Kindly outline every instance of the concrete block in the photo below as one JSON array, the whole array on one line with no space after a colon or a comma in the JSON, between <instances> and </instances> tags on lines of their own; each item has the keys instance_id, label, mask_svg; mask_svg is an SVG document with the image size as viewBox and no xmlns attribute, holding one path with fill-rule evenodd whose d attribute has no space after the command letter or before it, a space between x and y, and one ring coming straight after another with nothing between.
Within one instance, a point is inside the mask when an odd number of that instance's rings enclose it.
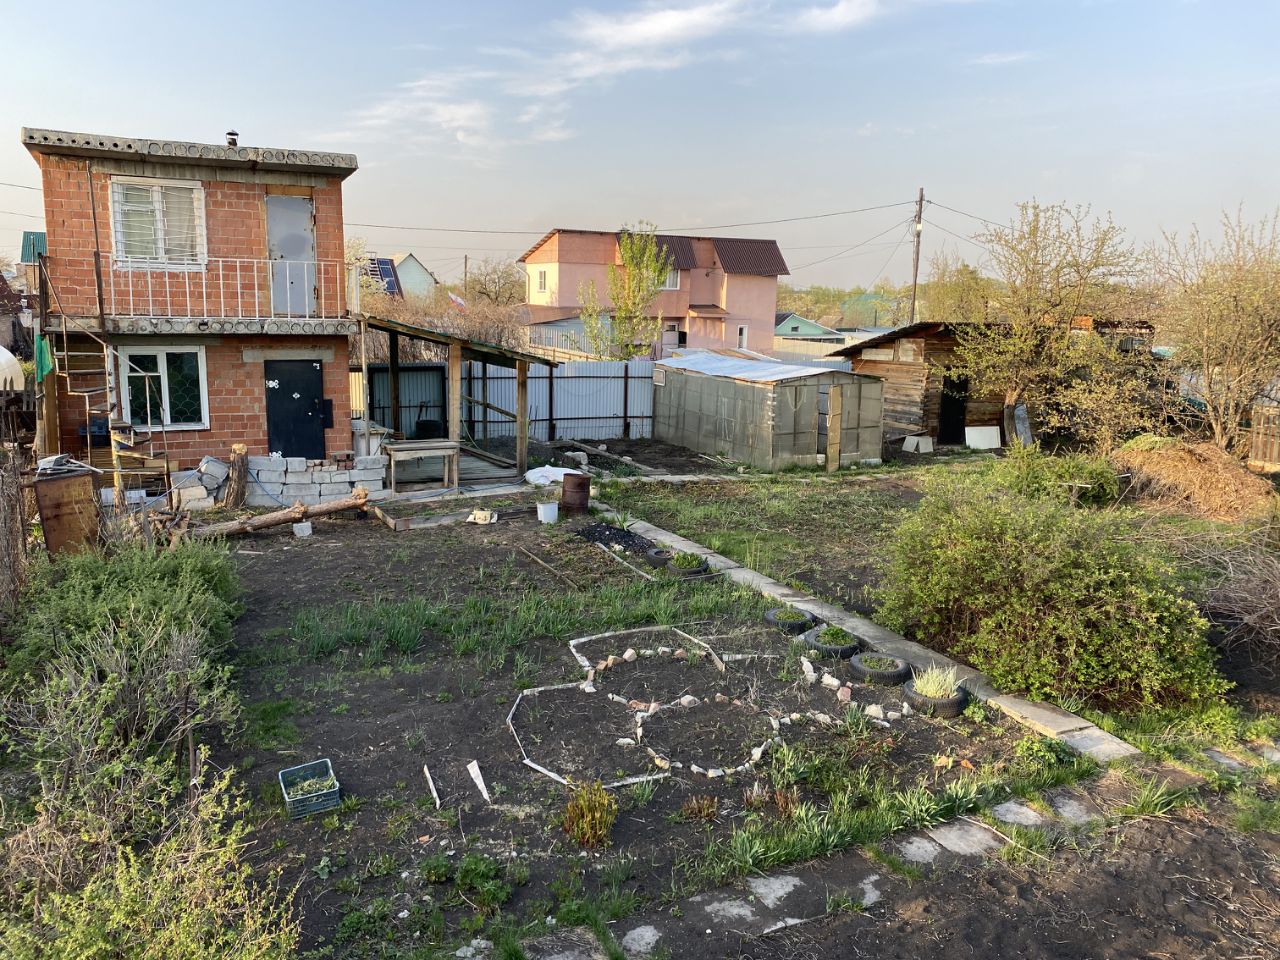
<instances>
[{"instance_id":1,"label":"concrete block","mask_svg":"<svg viewBox=\"0 0 1280 960\"><path fill-rule=\"evenodd\" d=\"M374 480L382 480L385 475L385 471L380 468L365 468L349 471L349 480L354 483L358 482Z\"/></svg>"},{"instance_id":2,"label":"concrete block","mask_svg":"<svg viewBox=\"0 0 1280 960\"><path fill-rule=\"evenodd\" d=\"M350 496L350 490L345 490L344 492L338 493L321 493L320 498L321 503L326 503L344 499Z\"/></svg>"},{"instance_id":3,"label":"concrete block","mask_svg":"<svg viewBox=\"0 0 1280 960\"><path fill-rule=\"evenodd\" d=\"M322 498L329 496L340 497L350 495L350 485L345 483L322 483L318 484L319 493Z\"/></svg>"},{"instance_id":4,"label":"concrete block","mask_svg":"<svg viewBox=\"0 0 1280 960\"><path fill-rule=\"evenodd\" d=\"M247 465L249 469L254 471L263 470L282 470L286 469L286 462L283 458L277 457L252 455L247 458Z\"/></svg>"},{"instance_id":5,"label":"concrete block","mask_svg":"<svg viewBox=\"0 0 1280 960\"><path fill-rule=\"evenodd\" d=\"M318 490L316 485L308 483L292 483L286 482L282 488L282 494L284 498L289 499L296 497L318 496Z\"/></svg>"},{"instance_id":6,"label":"concrete block","mask_svg":"<svg viewBox=\"0 0 1280 960\"><path fill-rule=\"evenodd\" d=\"M391 491L388 489L381 489L379 490L370 490L367 498L368 502L372 502L384 500L391 496Z\"/></svg>"},{"instance_id":7,"label":"concrete block","mask_svg":"<svg viewBox=\"0 0 1280 960\"><path fill-rule=\"evenodd\" d=\"M380 491L384 488L385 483L383 479L379 478L360 482L360 485L371 492Z\"/></svg>"},{"instance_id":8,"label":"concrete block","mask_svg":"<svg viewBox=\"0 0 1280 960\"><path fill-rule=\"evenodd\" d=\"M307 460L304 458L286 458L287 469L290 471L296 471L300 472L307 470Z\"/></svg>"},{"instance_id":9,"label":"concrete block","mask_svg":"<svg viewBox=\"0 0 1280 960\"><path fill-rule=\"evenodd\" d=\"M264 484L283 484L286 480L286 471L282 470L260 470L255 473L257 481Z\"/></svg>"},{"instance_id":10,"label":"concrete block","mask_svg":"<svg viewBox=\"0 0 1280 960\"><path fill-rule=\"evenodd\" d=\"M309 469L303 470L295 470L291 469L286 472L286 482L295 483L312 483L316 482L317 473Z\"/></svg>"},{"instance_id":11,"label":"concrete block","mask_svg":"<svg viewBox=\"0 0 1280 960\"><path fill-rule=\"evenodd\" d=\"M204 477L212 477L215 481L220 482L228 476L229 470L229 465L215 458L208 456L204 456L201 460L197 469Z\"/></svg>"},{"instance_id":12,"label":"concrete block","mask_svg":"<svg viewBox=\"0 0 1280 960\"><path fill-rule=\"evenodd\" d=\"M1103 764L1116 760L1138 755L1141 751L1122 740L1091 725L1085 729L1064 733L1058 738L1078 752L1086 755Z\"/></svg>"},{"instance_id":13,"label":"concrete block","mask_svg":"<svg viewBox=\"0 0 1280 960\"><path fill-rule=\"evenodd\" d=\"M307 521L292 524L292 530L295 537L300 538L310 537L312 534L312 524Z\"/></svg>"},{"instance_id":14,"label":"concrete block","mask_svg":"<svg viewBox=\"0 0 1280 960\"><path fill-rule=\"evenodd\" d=\"M198 487L203 488L199 473L194 470L175 471L172 475L172 484L175 489Z\"/></svg>"},{"instance_id":15,"label":"concrete block","mask_svg":"<svg viewBox=\"0 0 1280 960\"><path fill-rule=\"evenodd\" d=\"M283 492L284 482L264 482L260 481L258 484L252 485L248 488L250 493L255 491L268 493L279 497Z\"/></svg>"},{"instance_id":16,"label":"concrete block","mask_svg":"<svg viewBox=\"0 0 1280 960\"><path fill-rule=\"evenodd\" d=\"M350 471L346 469L339 470L335 469L330 473L326 473L324 477L324 482L336 483L341 482L349 482L350 478L349 475Z\"/></svg>"},{"instance_id":17,"label":"concrete block","mask_svg":"<svg viewBox=\"0 0 1280 960\"><path fill-rule=\"evenodd\" d=\"M358 470L384 469L389 462L387 456L377 455L365 456L355 458L354 466Z\"/></svg>"},{"instance_id":18,"label":"concrete block","mask_svg":"<svg viewBox=\"0 0 1280 960\"><path fill-rule=\"evenodd\" d=\"M211 493L216 492L221 485L222 481L214 476L201 473L199 477L201 483L204 488Z\"/></svg>"}]
</instances>

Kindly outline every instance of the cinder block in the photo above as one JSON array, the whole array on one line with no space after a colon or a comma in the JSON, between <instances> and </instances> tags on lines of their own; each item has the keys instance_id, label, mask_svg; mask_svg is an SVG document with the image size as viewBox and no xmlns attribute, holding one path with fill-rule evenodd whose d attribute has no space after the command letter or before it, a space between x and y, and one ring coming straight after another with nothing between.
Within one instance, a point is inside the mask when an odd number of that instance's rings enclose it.
<instances>
[{"instance_id":1,"label":"cinder block","mask_svg":"<svg viewBox=\"0 0 1280 960\"><path fill-rule=\"evenodd\" d=\"M286 458L287 468L290 472L298 471L306 471L308 464L305 458L292 458Z\"/></svg>"},{"instance_id":2,"label":"cinder block","mask_svg":"<svg viewBox=\"0 0 1280 960\"><path fill-rule=\"evenodd\" d=\"M318 490L316 485L308 483L292 483L286 482L282 487L282 495L286 498L291 499L295 497L304 498L308 496L318 496Z\"/></svg>"},{"instance_id":3,"label":"cinder block","mask_svg":"<svg viewBox=\"0 0 1280 960\"><path fill-rule=\"evenodd\" d=\"M265 492L279 497L283 492L284 486L283 482L260 482L249 487L249 493L257 490Z\"/></svg>"},{"instance_id":4,"label":"cinder block","mask_svg":"<svg viewBox=\"0 0 1280 960\"><path fill-rule=\"evenodd\" d=\"M386 474L383 469L358 469L349 472L349 478L351 482L359 482L377 480L382 480Z\"/></svg>"},{"instance_id":5,"label":"cinder block","mask_svg":"<svg viewBox=\"0 0 1280 960\"><path fill-rule=\"evenodd\" d=\"M175 489L198 487L203 490L203 484L198 473L193 470L188 470L184 471L178 471L172 474L172 484Z\"/></svg>"},{"instance_id":6,"label":"cinder block","mask_svg":"<svg viewBox=\"0 0 1280 960\"><path fill-rule=\"evenodd\" d=\"M261 470L256 472L256 478L258 482L265 484L283 484L286 480L286 471L282 470Z\"/></svg>"},{"instance_id":7,"label":"cinder block","mask_svg":"<svg viewBox=\"0 0 1280 960\"><path fill-rule=\"evenodd\" d=\"M322 493L320 496L321 503L326 503L335 501L345 499L350 495L350 491L348 489L346 492L340 493Z\"/></svg>"},{"instance_id":8,"label":"cinder block","mask_svg":"<svg viewBox=\"0 0 1280 960\"><path fill-rule=\"evenodd\" d=\"M371 492L379 491L384 488L384 480L380 478L378 479L373 479L361 482L361 485Z\"/></svg>"},{"instance_id":9,"label":"cinder block","mask_svg":"<svg viewBox=\"0 0 1280 960\"><path fill-rule=\"evenodd\" d=\"M339 497L349 495L351 489L349 483L321 483L318 485L319 493L322 498L326 496L335 496Z\"/></svg>"},{"instance_id":10,"label":"cinder block","mask_svg":"<svg viewBox=\"0 0 1280 960\"><path fill-rule=\"evenodd\" d=\"M201 475L207 478L212 477L215 481L215 486L227 477L229 472L229 465L212 457L207 456L201 459L198 469Z\"/></svg>"},{"instance_id":11,"label":"cinder block","mask_svg":"<svg viewBox=\"0 0 1280 960\"><path fill-rule=\"evenodd\" d=\"M355 466L356 470L384 469L388 463L388 457L380 455L372 455L355 458Z\"/></svg>"},{"instance_id":12,"label":"cinder block","mask_svg":"<svg viewBox=\"0 0 1280 960\"><path fill-rule=\"evenodd\" d=\"M349 482L350 478L350 471L345 469L339 470L335 470L330 474L325 474L325 482L335 483L344 482Z\"/></svg>"},{"instance_id":13,"label":"cinder block","mask_svg":"<svg viewBox=\"0 0 1280 960\"><path fill-rule=\"evenodd\" d=\"M282 470L286 469L286 462L284 458L278 457L253 455L247 458L247 465L250 470Z\"/></svg>"},{"instance_id":14,"label":"cinder block","mask_svg":"<svg viewBox=\"0 0 1280 960\"><path fill-rule=\"evenodd\" d=\"M316 483L318 475L309 470L298 471L290 470L286 472L286 478L285 482L292 483Z\"/></svg>"},{"instance_id":15,"label":"cinder block","mask_svg":"<svg viewBox=\"0 0 1280 960\"><path fill-rule=\"evenodd\" d=\"M367 499L370 502L380 501L386 499L391 496L391 491L388 489L380 489L378 490L370 490Z\"/></svg>"},{"instance_id":16,"label":"cinder block","mask_svg":"<svg viewBox=\"0 0 1280 960\"><path fill-rule=\"evenodd\" d=\"M310 537L312 534L312 524L307 521L292 524L292 530L295 537L300 538Z\"/></svg>"}]
</instances>

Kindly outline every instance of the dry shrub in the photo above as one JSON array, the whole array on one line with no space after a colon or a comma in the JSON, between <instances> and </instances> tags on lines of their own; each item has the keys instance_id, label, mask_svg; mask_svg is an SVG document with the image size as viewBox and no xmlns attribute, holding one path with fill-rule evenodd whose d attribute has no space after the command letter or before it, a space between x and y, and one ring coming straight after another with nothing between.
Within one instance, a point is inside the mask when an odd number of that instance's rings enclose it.
<instances>
[{"instance_id":1,"label":"dry shrub","mask_svg":"<svg viewBox=\"0 0 1280 960\"><path fill-rule=\"evenodd\" d=\"M562 822L565 832L581 846L588 848L608 845L612 828L620 810L617 801L598 780L573 787L570 798L565 807Z\"/></svg>"},{"instance_id":2,"label":"dry shrub","mask_svg":"<svg viewBox=\"0 0 1280 960\"><path fill-rule=\"evenodd\" d=\"M696 820L709 821L713 820L719 815L719 799L710 795L696 795L687 799L682 805L680 813L682 819L690 821Z\"/></svg>"},{"instance_id":3,"label":"dry shrub","mask_svg":"<svg viewBox=\"0 0 1280 960\"><path fill-rule=\"evenodd\" d=\"M1240 545L1222 547L1205 559L1219 572L1209 586L1202 601L1203 609L1221 630L1221 645L1229 650L1242 651L1254 665L1273 672L1280 668L1280 553L1274 540L1280 530L1263 528Z\"/></svg>"},{"instance_id":4,"label":"dry shrub","mask_svg":"<svg viewBox=\"0 0 1280 960\"><path fill-rule=\"evenodd\" d=\"M1144 435L1123 446L1112 455L1112 460L1119 469L1130 474L1134 491L1143 496L1211 519L1231 521L1265 515L1275 507L1276 495L1269 481L1250 472L1240 462L1211 443L1188 443L1177 440Z\"/></svg>"}]
</instances>

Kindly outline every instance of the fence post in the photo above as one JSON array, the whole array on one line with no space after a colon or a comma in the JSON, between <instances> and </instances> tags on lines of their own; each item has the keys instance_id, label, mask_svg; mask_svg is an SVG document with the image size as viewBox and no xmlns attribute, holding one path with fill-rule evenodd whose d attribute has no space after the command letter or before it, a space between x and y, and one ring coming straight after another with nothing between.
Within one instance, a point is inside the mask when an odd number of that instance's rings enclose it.
<instances>
[{"instance_id":1,"label":"fence post","mask_svg":"<svg viewBox=\"0 0 1280 960\"><path fill-rule=\"evenodd\" d=\"M547 366L548 414L548 441L556 441L557 435L555 413L554 388L554 366Z\"/></svg>"},{"instance_id":2,"label":"fence post","mask_svg":"<svg viewBox=\"0 0 1280 960\"><path fill-rule=\"evenodd\" d=\"M630 439L629 400L629 360L624 360L623 379L623 439Z\"/></svg>"}]
</instances>

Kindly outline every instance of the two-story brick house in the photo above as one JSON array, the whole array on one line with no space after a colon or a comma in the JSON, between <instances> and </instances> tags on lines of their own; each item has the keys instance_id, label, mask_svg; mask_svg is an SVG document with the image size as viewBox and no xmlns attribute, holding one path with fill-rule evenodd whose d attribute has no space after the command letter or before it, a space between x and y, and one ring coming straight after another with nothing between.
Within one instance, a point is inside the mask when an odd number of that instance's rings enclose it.
<instances>
[{"instance_id":1,"label":"two-story brick house","mask_svg":"<svg viewBox=\"0 0 1280 960\"><path fill-rule=\"evenodd\" d=\"M663 318L662 338L657 351L664 356L679 347L702 348L739 347L764 352L773 347L778 276L790 273L775 240L658 235L658 242L669 254L672 268L653 308ZM553 229L521 256L528 276L527 312L531 322L552 324L571 332L577 329L580 285L594 281L603 308L608 310L608 266L620 264L617 232Z\"/></svg>"},{"instance_id":2,"label":"two-story brick house","mask_svg":"<svg viewBox=\"0 0 1280 960\"><path fill-rule=\"evenodd\" d=\"M358 327L347 315L341 183L358 167L352 155L318 151L242 147L231 134L223 145L24 129L20 138L41 169L48 245L42 287L43 327L58 357L57 403L46 407L46 449L76 453L104 444L108 426L129 429L181 467L191 466L206 454L226 458L233 443L245 443L251 453L318 459L351 447L348 338Z\"/></svg>"}]
</instances>

